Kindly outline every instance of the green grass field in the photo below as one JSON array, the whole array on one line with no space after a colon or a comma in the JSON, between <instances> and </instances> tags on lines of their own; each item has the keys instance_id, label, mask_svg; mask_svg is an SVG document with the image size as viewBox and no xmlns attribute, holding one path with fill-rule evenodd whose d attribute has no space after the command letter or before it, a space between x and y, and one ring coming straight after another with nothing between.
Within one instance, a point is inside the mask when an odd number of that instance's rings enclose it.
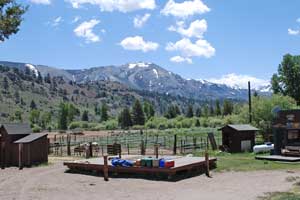
<instances>
[{"instance_id":1,"label":"green grass field","mask_svg":"<svg viewBox=\"0 0 300 200\"><path fill-rule=\"evenodd\" d=\"M293 170L300 169L300 164L298 163L289 163L273 161L256 160L255 158L255 154L251 153L242 153L236 154L211 152L209 156L214 156L218 158L217 164L217 168L214 170L218 172L231 171L246 171L267 170Z\"/></svg>"}]
</instances>

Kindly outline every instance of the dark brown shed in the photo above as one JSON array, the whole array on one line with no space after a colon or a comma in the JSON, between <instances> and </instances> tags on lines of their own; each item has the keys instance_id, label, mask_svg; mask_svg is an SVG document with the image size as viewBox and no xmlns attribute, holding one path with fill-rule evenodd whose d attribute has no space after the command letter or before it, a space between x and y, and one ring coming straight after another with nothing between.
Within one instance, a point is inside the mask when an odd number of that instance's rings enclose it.
<instances>
[{"instance_id":1,"label":"dark brown shed","mask_svg":"<svg viewBox=\"0 0 300 200\"><path fill-rule=\"evenodd\" d=\"M247 151L252 151L255 144L255 134L259 129L256 128L248 124L244 124L234 125L230 124L225 126L220 129L222 132L222 144L224 148L228 149L229 152L234 153L242 152Z\"/></svg>"},{"instance_id":2,"label":"dark brown shed","mask_svg":"<svg viewBox=\"0 0 300 200\"><path fill-rule=\"evenodd\" d=\"M18 166L22 165L29 166L43 162L47 162L48 158L48 143L47 134L41 133L32 133L30 126L27 124L2 124L0 127L0 166L3 168L11 166Z\"/></svg>"}]
</instances>

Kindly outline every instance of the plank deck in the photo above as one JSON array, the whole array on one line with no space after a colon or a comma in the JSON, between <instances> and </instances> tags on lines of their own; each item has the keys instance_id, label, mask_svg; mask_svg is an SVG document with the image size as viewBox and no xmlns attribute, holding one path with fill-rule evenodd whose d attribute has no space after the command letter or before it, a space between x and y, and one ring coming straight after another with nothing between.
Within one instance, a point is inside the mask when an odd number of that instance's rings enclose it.
<instances>
[{"instance_id":1,"label":"plank deck","mask_svg":"<svg viewBox=\"0 0 300 200\"><path fill-rule=\"evenodd\" d=\"M191 171L197 169L204 168L206 164L205 163L205 157L194 157L172 156L164 156L164 158L171 159L175 161L175 166L171 168L159 168L137 167L119 167L121 166L116 167L112 166L110 160L108 163L108 168L109 172L121 173L144 174L157 174L161 173L171 175L175 174L182 171ZM68 162L64 162L64 165L71 169L86 171L89 170L103 172L104 162L103 158L91 158L93 159L80 160ZM126 159L133 160L140 158L143 156L128 155L130 156L122 156L122 159ZM211 166L214 166L216 162L216 158L210 158L209 161Z\"/></svg>"}]
</instances>

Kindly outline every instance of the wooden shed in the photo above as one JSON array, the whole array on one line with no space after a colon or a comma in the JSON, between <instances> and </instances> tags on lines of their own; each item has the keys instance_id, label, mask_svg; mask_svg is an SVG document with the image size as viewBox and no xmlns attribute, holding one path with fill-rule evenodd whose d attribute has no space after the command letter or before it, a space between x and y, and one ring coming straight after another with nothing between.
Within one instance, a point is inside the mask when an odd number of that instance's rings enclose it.
<instances>
[{"instance_id":1,"label":"wooden shed","mask_svg":"<svg viewBox=\"0 0 300 200\"><path fill-rule=\"evenodd\" d=\"M48 143L47 134L43 133L33 133L29 125L27 124L2 124L0 127L0 164L1 168L12 166L29 166L40 163L48 161Z\"/></svg>"},{"instance_id":2,"label":"wooden shed","mask_svg":"<svg viewBox=\"0 0 300 200\"><path fill-rule=\"evenodd\" d=\"M230 124L225 126L220 129L222 132L222 144L225 149L232 153L236 153L240 152L249 151L249 152L253 150L253 146L255 145L255 137L256 131L260 130L248 124L244 124L234 125Z\"/></svg>"}]
</instances>

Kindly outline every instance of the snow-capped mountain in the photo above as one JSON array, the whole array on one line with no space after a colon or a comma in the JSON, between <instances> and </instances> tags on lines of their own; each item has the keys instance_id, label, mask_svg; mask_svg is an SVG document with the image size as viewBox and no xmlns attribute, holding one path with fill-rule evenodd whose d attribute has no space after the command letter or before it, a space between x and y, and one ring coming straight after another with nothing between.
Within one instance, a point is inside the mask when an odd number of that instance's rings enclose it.
<instances>
[{"instance_id":1,"label":"snow-capped mountain","mask_svg":"<svg viewBox=\"0 0 300 200\"><path fill-rule=\"evenodd\" d=\"M186 79L177 74L171 72L153 63L145 62L130 63L120 66L112 66L96 67L80 70L66 70L40 65L5 62L0 62L0 64L12 67L22 68L27 67L34 71L34 73L36 68L44 77L48 72L51 76L61 76L65 79L75 81L79 83L98 81L99 80L115 81L135 89L142 90L152 91L175 96L177 95L186 97L204 100L205 99L221 99L228 98L240 100L247 100L247 89L240 87L240 83L238 88L233 85L227 85L221 82L216 83L216 81L202 80ZM270 91L266 88L262 88L258 91L266 94Z\"/></svg>"}]
</instances>

